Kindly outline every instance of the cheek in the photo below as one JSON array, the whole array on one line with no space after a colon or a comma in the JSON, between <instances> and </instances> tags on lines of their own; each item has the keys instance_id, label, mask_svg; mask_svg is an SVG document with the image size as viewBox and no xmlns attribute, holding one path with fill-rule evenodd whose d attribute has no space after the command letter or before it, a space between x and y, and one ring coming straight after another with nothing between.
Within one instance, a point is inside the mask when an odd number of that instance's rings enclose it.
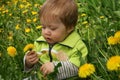
<instances>
[{"instance_id":1,"label":"cheek","mask_svg":"<svg viewBox=\"0 0 120 80\"><path fill-rule=\"evenodd\" d=\"M65 37L65 33L55 33L54 35L53 33L53 38L59 41L63 40Z\"/></svg>"},{"instance_id":2,"label":"cheek","mask_svg":"<svg viewBox=\"0 0 120 80\"><path fill-rule=\"evenodd\" d=\"M45 32L41 31L41 35L44 35L44 33Z\"/></svg>"},{"instance_id":3,"label":"cheek","mask_svg":"<svg viewBox=\"0 0 120 80\"><path fill-rule=\"evenodd\" d=\"M57 33L55 33L51 35L55 38L60 38L61 36L61 34Z\"/></svg>"}]
</instances>

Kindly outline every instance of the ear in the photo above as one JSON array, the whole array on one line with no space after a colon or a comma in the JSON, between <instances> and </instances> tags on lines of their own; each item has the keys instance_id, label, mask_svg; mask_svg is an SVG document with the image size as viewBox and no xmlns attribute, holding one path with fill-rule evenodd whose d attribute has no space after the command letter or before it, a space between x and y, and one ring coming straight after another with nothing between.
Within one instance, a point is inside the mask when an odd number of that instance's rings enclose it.
<instances>
[{"instance_id":1,"label":"ear","mask_svg":"<svg viewBox=\"0 0 120 80\"><path fill-rule=\"evenodd\" d=\"M68 28L67 31L69 33L73 31L74 29L73 25L72 27Z\"/></svg>"}]
</instances>

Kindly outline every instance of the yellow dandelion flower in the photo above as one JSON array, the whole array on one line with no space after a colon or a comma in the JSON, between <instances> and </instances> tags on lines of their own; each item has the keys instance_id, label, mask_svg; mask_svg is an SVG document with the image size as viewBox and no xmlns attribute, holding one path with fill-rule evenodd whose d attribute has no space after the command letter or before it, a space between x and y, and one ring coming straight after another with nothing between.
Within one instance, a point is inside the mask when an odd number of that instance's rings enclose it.
<instances>
[{"instance_id":1,"label":"yellow dandelion flower","mask_svg":"<svg viewBox=\"0 0 120 80\"><path fill-rule=\"evenodd\" d=\"M12 16L12 13L10 13L9 16Z\"/></svg>"},{"instance_id":2,"label":"yellow dandelion flower","mask_svg":"<svg viewBox=\"0 0 120 80\"><path fill-rule=\"evenodd\" d=\"M107 39L109 45L114 45L118 43L119 42L119 38L118 38L111 36Z\"/></svg>"},{"instance_id":3,"label":"yellow dandelion flower","mask_svg":"<svg viewBox=\"0 0 120 80\"><path fill-rule=\"evenodd\" d=\"M26 10L22 11L23 15L24 14L28 12L27 8Z\"/></svg>"},{"instance_id":4,"label":"yellow dandelion flower","mask_svg":"<svg viewBox=\"0 0 120 80\"><path fill-rule=\"evenodd\" d=\"M37 18L35 18L34 17L33 22L36 22L37 20Z\"/></svg>"},{"instance_id":5,"label":"yellow dandelion flower","mask_svg":"<svg viewBox=\"0 0 120 80\"><path fill-rule=\"evenodd\" d=\"M84 25L88 24L88 21L84 21L82 24Z\"/></svg>"},{"instance_id":6,"label":"yellow dandelion flower","mask_svg":"<svg viewBox=\"0 0 120 80\"><path fill-rule=\"evenodd\" d=\"M22 2L28 2L26 0L22 0Z\"/></svg>"},{"instance_id":7,"label":"yellow dandelion flower","mask_svg":"<svg viewBox=\"0 0 120 80\"><path fill-rule=\"evenodd\" d=\"M13 36L8 36L9 41L10 40L13 40Z\"/></svg>"},{"instance_id":8,"label":"yellow dandelion flower","mask_svg":"<svg viewBox=\"0 0 120 80\"><path fill-rule=\"evenodd\" d=\"M2 9L4 8L0 7L0 11L2 11Z\"/></svg>"},{"instance_id":9,"label":"yellow dandelion flower","mask_svg":"<svg viewBox=\"0 0 120 80\"><path fill-rule=\"evenodd\" d=\"M13 5L14 4L17 4L18 2L18 0L12 0Z\"/></svg>"},{"instance_id":10,"label":"yellow dandelion flower","mask_svg":"<svg viewBox=\"0 0 120 80\"><path fill-rule=\"evenodd\" d=\"M34 4L35 7L38 7L40 5L38 4Z\"/></svg>"},{"instance_id":11,"label":"yellow dandelion flower","mask_svg":"<svg viewBox=\"0 0 120 80\"><path fill-rule=\"evenodd\" d=\"M120 31L117 31L114 36L115 37L120 38Z\"/></svg>"},{"instance_id":12,"label":"yellow dandelion flower","mask_svg":"<svg viewBox=\"0 0 120 80\"><path fill-rule=\"evenodd\" d=\"M104 19L105 17L104 16L100 16L100 19Z\"/></svg>"},{"instance_id":13,"label":"yellow dandelion flower","mask_svg":"<svg viewBox=\"0 0 120 80\"><path fill-rule=\"evenodd\" d=\"M119 44L120 42L120 31L117 31L114 36L114 37L119 39L118 42Z\"/></svg>"},{"instance_id":14,"label":"yellow dandelion flower","mask_svg":"<svg viewBox=\"0 0 120 80\"><path fill-rule=\"evenodd\" d=\"M5 11L7 14L9 10L7 9Z\"/></svg>"},{"instance_id":15,"label":"yellow dandelion flower","mask_svg":"<svg viewBox=\"0 0 120 80\"><path fill-rule=\"evenodd\" d=\"M87 76L89 76L95 72L95 68L94 65L87 63L83 65L79 68L79 69L78 73L79 77L83 78L87 78Z\"/></svg>"},{"instance_id":16,"label":"yellow dandelion flower","mask_svg":"<svg viewBox=\"0 0 120 80\"><path fill-rule=\"evenodd\" d=\"M15 28L16 28L16 30L20 29L20 25L18 23Z\"/></svg>"},{"instance_id":17,"label":"yellow dandelion flower","mask_svg":"<svg viewBox=\"0 0 120 80\"><path fill-rule=\"evenodd\" d=\"M8 8L7 10L5 10L1 13L5 14L3 13L8 13Z\"/></svg>"},{"instance_id":18,"label":"yellow dandelion flower","mask_svg":"<svg viewBox=\"0 0 120 80\"><path fill-rule=\"evenodd\" d=\"M31 50L35 47L34 46L33 44L28 44L24 47L23 51L24 49L24 52Z\"/></svg>"},{"instance_id":19,"label":"yellow dandelion flower","mask_svg":"<svg viewBox=\"0 0 120 80\"><path fill-rule=\"evenodd\" d=\"M84 13L80 15L83 17L85 17L87 15Z\"/></svg>"},{"instance_id":20,"label":"yellow dandelion flower","mask_svg":"<svg viewBox=\"0 0 120 80\"><path fill-rule=\"evenodd\" d=\"M25 7L27 8L31 6L32 4L28 2L27 3Z\"/></svg>"},{"instance_id":21,"label":"yellow dandelion flower","mask_svg":"<svg viewBox=\"0 0 120 80\"><path fill-rule=\"evenodd\" d=\"M86 25L85 28L89 28L89 25Z\"/></svg>"},{"instance_id":22,"label":"yellow dandelion flower","mask_svg":"<svg viewBox=\"0 0 120 80\"><path fill-rule=\"evenodd\" d=\"M9 1L6 2L9 6L10 2Z\"/></svg>"},{"instance_id":23,"label":"yellow dandelion flower","mask_svg":"<svg viewBox=\"0 0 120 80\"><path fill-rule=\"evenodd\" d=\"M37 26L36 29L41 29L43 27L41 26Z\"/></svg>"},{"instance_id":24,"label":"yellow dandelion flower","mask_svg":"<svg viewBox=\"0 0 120 80\"><path fill-rule=\"evenodd\" d=\"M33 14L31 15L34 15L39 14L35 11L30 12Z\"/></svg>"},{"instance_id":25,"label":"yellow dandelion flower","mask_svg":"<svg viewBox=\"0 0 120 80\"><path fill-rule=\"evenodd\" d=\"M25 32L28 33L32 30L29 28L25 28Z\"/></svg>"},{"instance_id":26,"label":"yellow dandelion flower","mask_svg":"<svg viewBox=\"0 0 120 80\"><path fill-rule=\"evenodd\" d=\"M112 70L110 71L116 70L120 70L120 56L112 56L107 62L107 66L108 70Z\"/></svg>"},{"instance_id":27,"label":"yellow dandelion flower","mask_svg":"<svg viewBox=\"0 0 120 80\"><path fill-rule=\"evenodd\" d=\"M31 19L27 19L26 22L29 23L31 22Z\"/></svg>"},{"instance_id":28,"label":"yellow dandelion flower","mask_svg":"<svg viewBox=\"0 0 120 80\"><path fill-rule=\"evenodd\" d=\"M12 46L10 46L7 48L8 54L12 57L14 57L17 53L16 48Z\"/></svg>"},{"instance_id":29,"label":"yellow dandelion flower","mask_svg":"<svg viewBox=\"0 0 120 80\"><path fill-rule=\"evenodd\" d=\"M22 3L21 5L20 3L19 8L21 8L21 9L25 7Z\"/></svg>"},{"instance_id":30,"label":"yellow dandelion flower","mask_svg":"<svg viewBox=\"0 0 120 80\"><path fill-rule=\"evenodd\" d=\"M5 6L3 4L0 8L0 11L4 10Z\"/></svg>"}]
</instances>

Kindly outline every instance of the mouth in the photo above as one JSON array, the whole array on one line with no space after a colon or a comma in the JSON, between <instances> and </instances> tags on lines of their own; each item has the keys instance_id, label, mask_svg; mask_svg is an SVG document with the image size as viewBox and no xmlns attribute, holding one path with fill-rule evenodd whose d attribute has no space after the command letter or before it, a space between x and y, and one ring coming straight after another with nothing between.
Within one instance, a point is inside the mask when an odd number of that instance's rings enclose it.
<instances>
[{"instance_id":1,"label":"mouth","mask_svg":"<svg viewBox=\"0 0 120 80\"><path fill-rule=\"evenodd\" d=\"M46 41L50 44L54 44L54 41L53 40L49 38L45 38Z\"/></svg>"},{"instance_id":2,"label":"mouth","mask_svg":"<svg viewBox=\"0 0 120 80\"><path fill-rule=\"evenodd\" d=\"M48 42L49 42L53 41L49 38L46 38L44 39Z\"/></svg>"}]
</instances>

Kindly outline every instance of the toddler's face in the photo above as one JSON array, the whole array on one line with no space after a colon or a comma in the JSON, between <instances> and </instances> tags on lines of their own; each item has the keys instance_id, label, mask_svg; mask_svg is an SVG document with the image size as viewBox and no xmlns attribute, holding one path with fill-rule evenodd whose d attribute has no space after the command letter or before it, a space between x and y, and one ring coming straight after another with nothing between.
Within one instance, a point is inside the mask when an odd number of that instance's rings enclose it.
<instances>
[{"instance_id":1,"label":"toddler's face","mask_svg":"<svg viewBox=\"0 0 120 80\"><path fill-rule=\"evenodd\" d=\"M42 25L42 34L45 39L48 43L52 44L63 41L68 35L71 31L72 30L74 29L67 29L61 21L57 19L55 20L56 19L52 20L45 20L43 21L45 22L41 21Z\"/></svg>"}]
</instances>

